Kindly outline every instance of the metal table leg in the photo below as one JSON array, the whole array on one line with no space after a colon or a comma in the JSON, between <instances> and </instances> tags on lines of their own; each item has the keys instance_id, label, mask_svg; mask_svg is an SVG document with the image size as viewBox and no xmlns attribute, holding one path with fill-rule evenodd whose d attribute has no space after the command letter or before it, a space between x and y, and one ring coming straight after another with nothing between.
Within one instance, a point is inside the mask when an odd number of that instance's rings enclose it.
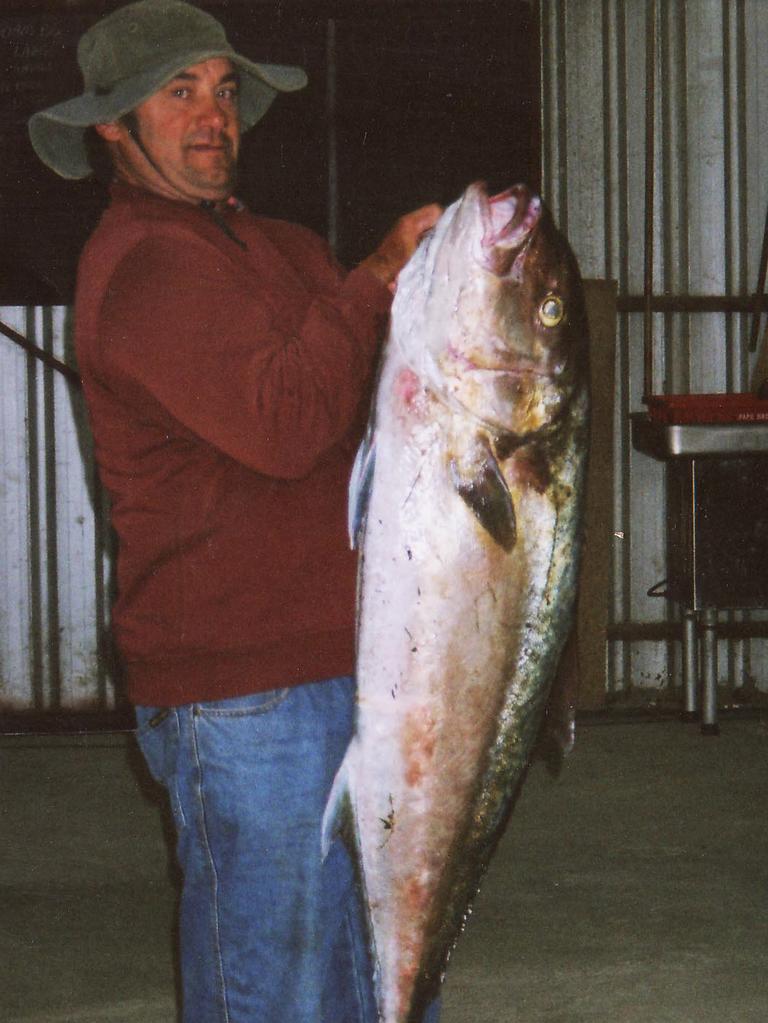
<instances>
[{"instance_id":1,"label":"metal table leg","mask_svg":"<svg viewBox=\"0 0 768 1023\"><path fill-rule=\"evenodd\" d=\"M716 634L717 618L717 612L713 609L705 609L702 614L702 658L703 662L702 685L702 701L701 732L705 735L719 735L720 731L717 721L717 638Z\"/></svg>"},{"instance_id":2,"label":"metal table leg","mask_svg":"<svg viewBox=\"0 0 768 1023\"><path fill-rule=\"evenodd\" d=\"M697 720L698 655L698 612L688 609L683 609L682 638L684 705L681 714L682 720L688 722Z\"/></svg>"}]
</instances>

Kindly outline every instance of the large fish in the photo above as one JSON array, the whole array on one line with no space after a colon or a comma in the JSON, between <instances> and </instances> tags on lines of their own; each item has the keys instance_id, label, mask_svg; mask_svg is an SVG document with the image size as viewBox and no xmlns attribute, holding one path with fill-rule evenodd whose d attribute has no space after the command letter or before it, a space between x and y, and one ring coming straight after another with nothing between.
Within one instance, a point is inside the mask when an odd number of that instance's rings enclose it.
<instances>
[{"instance_id":1,"label":"large fish","mask_svg":"<svg viewBox=\"0 0 768 1023\"><path fill-rule=\"evenodd\" d=\"M369 432L352 477L352 528L361 546L357 664L359 703L356 732L335 782L326 814L326 838L347 819L367 904L379 1010L382 1023L416 1022L435 994L520 782L573 613L587 434L587 327L582 290L575 259L538 198L520 185L490 199L477 183L449 208L400 274Z\"/></svg>"}]
</instances>

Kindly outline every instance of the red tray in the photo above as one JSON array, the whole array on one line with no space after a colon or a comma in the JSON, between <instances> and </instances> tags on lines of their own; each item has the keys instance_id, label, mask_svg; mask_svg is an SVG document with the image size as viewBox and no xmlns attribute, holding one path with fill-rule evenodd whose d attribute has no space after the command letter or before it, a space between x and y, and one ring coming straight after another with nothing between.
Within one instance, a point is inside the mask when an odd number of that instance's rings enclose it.
<instances>
[{"instance_id":1,"label":"red tray","mask_svg":"<svg viewBox=\"0 0 768 1023\"><path fill-rule=\"evenodd\" d=\"M653 421L669 424L695 424L761 422L768 422L768 399L758 398L754 393L731 393L729 394L679 394L650 396L647 400L649 418Z\"/></svg>"}]
</instances>

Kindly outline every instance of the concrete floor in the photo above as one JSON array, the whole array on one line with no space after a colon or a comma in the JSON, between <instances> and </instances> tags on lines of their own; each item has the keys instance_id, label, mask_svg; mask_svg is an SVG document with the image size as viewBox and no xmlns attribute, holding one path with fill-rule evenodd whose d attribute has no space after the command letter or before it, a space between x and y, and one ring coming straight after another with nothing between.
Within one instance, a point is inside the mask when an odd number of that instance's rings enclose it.
<instances>
[{"instance_id":1,"label":"concrete floor","mask_svg":"<svg viewBox=\"0 0 768 1023\"><path fill-rule=\"evenodd\" d=\"M675 722L590 724L580 727L576 748L559 779L551 779L541 763L534 766L450 967L445 987L442 1023L763 1023L768 1016L768 723L756 719L724 720L720 738L702 738L697 728ZM173 880L162 819L129 739L122 736L93 736L77 741L4 737L0 743L0 1018L7 1023L174 1023Z\"/></svg>"}]
</instances>

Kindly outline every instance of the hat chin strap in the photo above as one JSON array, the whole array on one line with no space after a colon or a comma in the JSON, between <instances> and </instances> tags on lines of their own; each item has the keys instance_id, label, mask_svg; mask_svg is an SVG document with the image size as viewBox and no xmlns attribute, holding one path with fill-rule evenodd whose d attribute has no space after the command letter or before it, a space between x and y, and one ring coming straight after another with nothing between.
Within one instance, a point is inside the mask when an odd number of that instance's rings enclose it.
<instances>
[{"instance_id":1,"label":"hat chin strap","mask_svg":"<svg viewBox=\"0 0 768 1023\"><path fill-rule=\"evenodd\" d=\"M151 167L163 180L173 187L172 183L156 162L151 156L143 142L140 135L138 119L136 115L135 111L129 111L121 119L130 137Z\"/></svg>"}]
</instances>

